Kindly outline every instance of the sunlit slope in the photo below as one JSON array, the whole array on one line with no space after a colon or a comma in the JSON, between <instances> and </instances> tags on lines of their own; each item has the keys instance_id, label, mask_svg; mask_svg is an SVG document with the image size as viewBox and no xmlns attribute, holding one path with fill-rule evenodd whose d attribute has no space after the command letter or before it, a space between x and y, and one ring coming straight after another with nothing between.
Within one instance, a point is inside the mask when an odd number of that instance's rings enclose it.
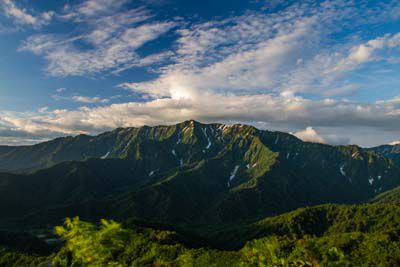
<instances>
[{"instance_id":1,"label":"sunlit slope","mask_svg":"<svg viewBox=\"0 0 400 267\"><path fill-rule=\"evenodd\" d=\"M104 217L121 219L134 218L142 220L175 224L211 224L219 225L252 221L286 212L301 207L329 203L357 203L367 201L375 196L400 184L400 170L392 161L378 154L353 146L333 146L304 142L289 134L278 132L262 131L250 126L242 125L202 124L195 121L187 121L176 125L120 129L94 137L82 136L60 139L30 147L15 148L9 155L18 155L17 150L31 149L35 151L40 147L59 147L54 152L43 153L43 157L34 157L39 162L44 162L53 167L26 174L10 174L4 173L0 175L0 208L4 216L2 222L31 220L38 224L48 221L57 223L66 216L79 215L86 219L93 220ZM74 161L63 161L64 156ZM58 160L63 162L54 165ZM73 157L80 154L81 158Z\"/></svg>"}]
</instances>

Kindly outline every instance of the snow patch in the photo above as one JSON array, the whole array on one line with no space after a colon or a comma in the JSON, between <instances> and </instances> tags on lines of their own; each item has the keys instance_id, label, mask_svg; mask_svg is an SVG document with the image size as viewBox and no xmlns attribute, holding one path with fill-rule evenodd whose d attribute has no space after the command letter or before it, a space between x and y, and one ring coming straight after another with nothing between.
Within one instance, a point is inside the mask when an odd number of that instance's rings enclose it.
<instances>
[{"instance_id":1,"label":"snow patch","mask_svg":"<svg viewBox=\"0 0 400 267\"><path fill-rule=\"evenodd\" d=\"M180 144L182 140L181 133L181 131L178 136L178 140L177 140L176 144Z\"/></svg>"},{"instance_id":2,"label":"snow patch","mask_svg":"<svg viewBox=\"0 0 400 267\"><path fill-rule=\"evenodd\" d=\"M344 170L345 164L343 164L340 168L340 173L343 174L341 175L346 177L346 172Z\"/></svg>"},{"instance_id":3,"label":"snow patch","mask_svg":"<svg viewBox=\"0 0 400 267\"><path fill-rule=\"evenodd\" d=\"M171 152L174 156L176 156L176 152L175 149L172 149Z\"/></svg>"},{"instance_id":4,"label":"snow patch","mask_svg":"<svg viewBox=\"0 0 400 267\"><path fill-rule=\"evenodd\" d=\"M377 178L379 180L381 180L382 176L379 175Z\"/></svg>"},{"instance_id":5,"label":"snow patch","mask_svg":"<svg viewBox=\"0 0 400 267\"><path fill-rule=\"evenodd\" d=\"M131 140L133 139L129 140L129 142L128 142L123 150L124 153L129 147L133 140Z\"/></svg>"},{"instance_id":6,"label":"snow patch","mask_svg":"<svg viewBox=\"0 0 400 267\"><path fill-rule=\"evenodd\" d=\"M374 181L374 178L370 177L372 178L368 179L370 185L372 185Z\"/></svg>"},{"instance_id":7,"label":"snow patch","mask_svg":"<svg viewBox=\"0 0 400 267\"><path fill-rule=\"evenodd\" d=\"M290 152L288 152L286 157L288 160L290 156Z\"/></svg>"},{"instance_id":8,"label":"snow patch","mask_svg":"<svg viewBox=\"0 0 400 267\"><path fill-rule=\"evenodd\" d=\"M148 175L149 177L153 175L155 171L151 171Z\"/></svg>"},{"instance_id":9,"label":"snow patch","mask_svg":"<svg viewBox=\"0 0 400 267\"><path fill-rule=\"evenodd\" d=\"M109 156L110 152L107 152L106 154L100 157L101 159L105 159Z\"/></svg>"},{"instance_id":10,"label":"snow patch","mask_svg":"<svg viewBox=\"0 0 400 267\"><path fill-rule=\"evenodd\" d=\"M347 175L344 169L346 164L343 164L340 168L340 172L342 175L343 176L347 178L348 178L349 182L352 183L352 181L351 177L347 177Z\"/></svg>"},{"instance_id":11,"label":"snow patch","mask_svg":"<svg viewBox=\"0 0 400 267\"><path fill-rule=\"evenodd\" d=\"M228 183L227 184L229 188L230 186L231 181L235 178L235 177L239 168L239 165L236 165L232 172L231 171L231 175L230 175Z\"/></svg>"},{"instance_id":12,"label":"snow patch","mask_svg":"<svg viewBox=\"0 0 400 267\"><path fill-rule=\"evenodd\" d=\"M279 135L277 135L275 142L275 144L277 144L279 140Z\"/></svg>"},{"instance_id":13,"label":"snow patch","mask_svg":"<svg viewBox=\"0 0 400 267\"><path fill-rule=\"evenodd\" d=\"M210 139L207 134L207 128L203 129L205 128L201 128L202 131L208 141L208 143L205 149L207 150L211 147L212 143Z\"/></svg>"}]
</instances>

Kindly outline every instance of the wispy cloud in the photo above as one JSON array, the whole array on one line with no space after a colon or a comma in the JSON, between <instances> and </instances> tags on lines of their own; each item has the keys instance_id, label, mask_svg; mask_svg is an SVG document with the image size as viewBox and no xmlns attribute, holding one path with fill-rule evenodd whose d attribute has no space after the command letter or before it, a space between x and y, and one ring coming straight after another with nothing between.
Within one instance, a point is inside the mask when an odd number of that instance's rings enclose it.
<instances>
[{"instance_id":1,"label":"wispy cloud","mask_svg":"<svg viewBox=\"0 0 400 267\"><path fill-rule=\"evenodd\" d=\"M68 96L63 95L59 94L55 94L51 96L53 99L57 101L62 100L70 101L79 103L92 104L98 104L103 103L101 104L109 103L110 101L110 99L106 98L102 98L98 96L93 97L87 96L78 95ZM58 93L62 93L64 91L62 91Z\"/></svg>"},{"instance_id":2,"label":"wispy cloud","mask_svg":"<svg viewBox=\"0 0 400 267\"><path fill-rule=\"evenodd\" d=\"M109 14L119 10L122 6L128 2L128 0L88 0L81 3L75 6L72 6L68 4L64 6L64 13L62 17L65 19L73 19L77 21L81 21L89 18L98 17L105 14Z\"/></svg>"},{"instance_id":3,"label":"wispy cloud","mask_svg":"<svg viewBox=\"0 0 400 267\"><path fill-rule=\"evenodd\" d=\"M383 19L378 10L370 9L364 5L355 5L341 1L327 1L317 6L312 0L303 3L290 5L285 9L273 14L263 14L256 12L248 12L244 15L221 20L192 25L188 28L178 30L179 36L173 64L160 68L160 77L154 80L143 82L122 83L122 87L129 88L156 97L195 97L198 92L207 91L236 94L257 92L276 93L287 91L298 93L313 93L325 96L344 96L356 92L361 85L348 82L347 77L355 70L364 64L378 59L376 52L394 48L398 35L386 35L363 44L357 44L357 40L348 40L344 43L332 45L335 41L331 36L343 30L336 25L341 24L349 28ZM364 12L376 17L370 21L363 20ZM350 18L353 25L345 25ZM389 56L382 53L380 58Z\"/></svg>"},{"instance_id":4,"label":"wispy cloud","mask_svg":"<svg viewBox=\"0 0 400 267\"><path fill-rule=\"evenodd\" d=\"M61 34L44 34L29 36L20 47L20 51L29 51L46 59L47 63L46 71L51 75L64 77L74 75L91 76L115 74L131 68L151 66L155 78L145 81L132 79L118 85L144 95L141 101L106 105L108 98L56 95L64 99L81 103L104 104L99 107L84 107L74 110L44 110L38 113L0 113L0 126L2 120L6 131L19 131L32 136L81 133L94 133L118 127L173 123L192 118L204 121L244 122L268 128L290 131L306 140L336 144L354 142L361 144L375 144L399 139L394 137L400 130L400 103L398 98L372 103L365 103L343 99L361 91L366 84L350 77L356 72L375 63L385 64L385 68L390 72L392 64L399 64L400 34L393 29L386 34L379 31L379 35L360 34L359 29L398 19L399 1L391 0L373 5L364 0L356 1L333 0L319 1L272 1L275 5L266 7L268 12L246 11L241 15L181 23L174 19L162 20L145 8L125 9L127 1L105 0L89 0L76 5L66 6L60 15L61 19L75 26L73 31ZM157 39L172 31L172 45L147 54L138 52L148 43Z\"/></svg>"},{"instance_id":5,"label":"wispy cloud","mask_svg":"<svg viewBox=\"0 0 400 267\"><path fill-rule=\"evenodd\" d=\"M1 0L0 7L4 10L5 15L13 19L16 24L21 25L26 25L34 27L40 27L49 23L54 15L54 12L51 11L38 14L32 14L28 12L25 8L21 8L16 5L13 0Z\"/></svg>"},{"instance_id":6,"label":"wispy cloud","mask_svg":"<svg viewBox=\"0 0 400 267\"><path fill-rule=\"evenodd\" d=\"M92 1L87 1L76 7L68 7L63 19L72 19L78 24L84 24L84 32L70 36L51 34L44 34L34 35L25 40L20 47L19 51L29 51L37 55L44 56L48 63L47 72L54 76L66 76L118 72L127 68L147 66L162 60L165 53L159 53L143 57L135 51L148 42L155 40L175 26L175 22L149 22L148 20L151 16L148 11L142 8L128 10L117 11L124 1ZM82 42L91 48L82 48Z\"/></svg>"},{"instance_id":7,"label":"wispy cloud","mask_svg":"<svg viewBox=\"0 0 400 267\"><path fill-rule=\"evenodd\" d=\"M73 101L83 103L92 103L90 104L97 103L108 103L109 101L109 99L105 98L96 97L78 96L73 96L72 99Z\"/></svg>"}]
</instances>

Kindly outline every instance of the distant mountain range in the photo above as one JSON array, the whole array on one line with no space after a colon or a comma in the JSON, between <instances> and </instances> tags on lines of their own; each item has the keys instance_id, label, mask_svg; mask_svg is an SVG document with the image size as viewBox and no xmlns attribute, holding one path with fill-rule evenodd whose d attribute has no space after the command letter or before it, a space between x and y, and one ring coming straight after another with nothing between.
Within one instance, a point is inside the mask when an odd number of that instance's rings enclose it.
<instances>
[{"instance_id":1,"label":"distant mountain range","mask_svg":"<svg viewBox=\"0 0 400 267\"><path fill-rule=\"evenodd\" d=\"M0 197L1 227L6 228L42 227L57 224L65 217L78 215L87 220L94 221L100 218L112 218L123 221L130 220L167 224L179 227L196 226L194 230L212 227L217 229L226 225L252 223L269 216L273 216L299 208L327 203L353 204L366 202L400 185L400 146L388 146L366 149L355 146L334 146L305 142L287 133L266 131L245 125L203 124L192 120L177 125L118 129L95 136L83 135L61 138L31 146L12 147L0 146Z\"/></svg>"},{"instance_id":2,"label":"distant mountain range","mask_svg":"<svg viewBox=\"0 0 400 267\"><path fill-rule=\"evenodd\" d=\"M367 150L375 152L381 155L393 160L397 165L400 165L400 144L395 144L397 145L384 145L368 149Z\"/></svg>"}]
</instances>

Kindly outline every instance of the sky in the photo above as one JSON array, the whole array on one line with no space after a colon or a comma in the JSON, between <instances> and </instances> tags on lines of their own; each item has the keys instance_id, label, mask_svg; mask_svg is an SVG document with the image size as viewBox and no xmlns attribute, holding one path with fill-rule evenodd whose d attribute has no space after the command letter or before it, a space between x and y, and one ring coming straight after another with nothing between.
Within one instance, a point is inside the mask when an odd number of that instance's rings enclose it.
<instances>
[{"instance_id":1,"label":"sky","mask_svg":"<svg viewBox=\"0 0 400 267\"><path fill-rule=\"evenodd\" d=\"M60 0L56 1L0 0L0 145L20 145L37 143L60 136L83 134L93 135L119 127L172 124L191 119L208 123L213 122L250 124L262 129L291 132L303 140L337 145L356 144L362 146L372 146L400 141L400 0L373 1L369 0L304 0L300 1L288 0L146 0Z\"/></svg>"}]
</instances>

